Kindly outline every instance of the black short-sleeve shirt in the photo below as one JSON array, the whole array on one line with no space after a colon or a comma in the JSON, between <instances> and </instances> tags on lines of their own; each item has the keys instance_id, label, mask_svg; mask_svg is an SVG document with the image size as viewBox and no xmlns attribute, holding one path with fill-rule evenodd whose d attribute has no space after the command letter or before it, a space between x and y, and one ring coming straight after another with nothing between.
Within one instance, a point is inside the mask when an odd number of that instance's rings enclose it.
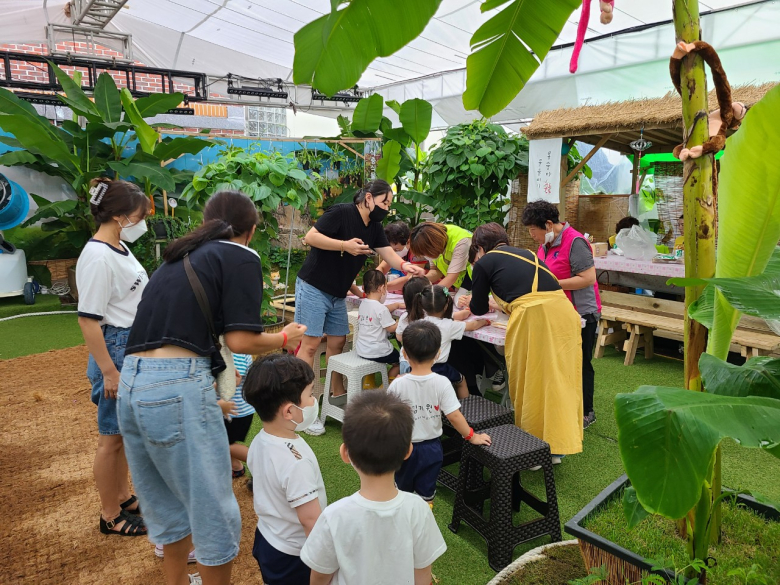
<instances>
[{"instance_id":1,"label":"black short-sleeve shirt","mask_svg":"<svg viewBox=\"0 0 780 585\"><path fill-rule=\"evenodd\" d=\"M506 254L496 253L488 253L474 264L472 272L472 298L470 304L470 310L476 315L481 315L489 312L489 296L492 291L505 302L510 303L516 299L531 292L536 269L534 264ZM560 290L560 286L555 278L546 270L541 269L545 264L539 259L540 265L537 290L541 292ZM520 249L508 246L500 246L497 250L520 256L534 263L534 254L528 250Z\"/></svg>"},{"instance_id":2,"label":"black short-sleeve shirt","mask_svg":"<svg viewBox=\"0 0 780 585\"><path fill-rule=\"evenodd\" d=\"M364 264L367 257L363 255L353 256L346 252L342 256L340 251L329 251L312 247L298 275L305 282L332 296L344 298ZM339 204L329 207L314 226L323 235L339 240L348 240L359 238L373 250L389 246L382 223L372 221L366 226L356 205L352 204Z\"/></svg>"},{"instance_id":3,"label":"black short-sleeve shirt","mask_svg":"<svg viewBox=\"0 0 780 585\"><path fill-rule=\"evenodd\" d=\"M183 260L170 263L166 262L155 271L144 291L129 337L126 351L127 355L168 345L180 346L202 356L211 357L214 374L225 369L225 365L214 345L206 322L185 272ZM189 254L191 263L208 297L217 334L233 331L263 332L261 309L263 285L261 262L255 251L224 239L205 243Z\"/></svg>"}]
</instances>

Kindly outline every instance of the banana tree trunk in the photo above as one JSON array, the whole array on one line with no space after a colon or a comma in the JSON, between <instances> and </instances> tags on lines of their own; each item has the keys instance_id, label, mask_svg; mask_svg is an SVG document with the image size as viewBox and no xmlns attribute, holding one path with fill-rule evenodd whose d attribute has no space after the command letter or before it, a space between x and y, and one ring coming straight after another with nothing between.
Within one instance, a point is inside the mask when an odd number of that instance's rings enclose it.
<instances>
[{"instance_id":1,"label":"banana tree trunk","mask_svg":"<svg viewBox=\"0 0 780 585\"><path fill-rule=\"evenodd\" d=\"M687 277L711 278L715 274L715 203L712 189L713 157L708 155L685 161L684 168L683 203L684 207L685 271ZM684 130L688 148L702 144L709 138L707 89L704 62L696 53L684 56L681 73L682 107ZM685 321L685 388L696 391L702 391L698 361L706 346L706 327L689 318L686 310ZM673 0L673 17L677 42L690 43L701 39L701 35L698 0ZM714 469L714 476L710 483L712 490L703 490L700 504L690 516L701 515L703 507L709 510L712 501L720 492L720 459L718 455ZM704 287L686 287L685 302L686 308L700 296ZM689 530L688 537L694 551L701 551L701 539L709 539L709 535L696 534ZM720 532L719 509L713 523L713 535Z\"/></svg>"}]
</instances>

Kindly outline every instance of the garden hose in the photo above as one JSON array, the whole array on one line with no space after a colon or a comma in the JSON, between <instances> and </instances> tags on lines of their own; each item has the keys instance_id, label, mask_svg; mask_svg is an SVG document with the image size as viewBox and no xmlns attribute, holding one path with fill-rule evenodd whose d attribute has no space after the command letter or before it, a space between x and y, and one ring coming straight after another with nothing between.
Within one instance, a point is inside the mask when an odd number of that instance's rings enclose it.
<instances>
[{"instance_id":1,"label":"garden hose","mask_svg":"<svg viewBox=\"0 0 780 585\"><path fill-rule=\"evenodd\" d=\"M21 314L3 318L0 318L0 322L7 321L19 318L25 317L38 316L49 315L68 314L77 315L77 311L52 311L48 312L38 312Z\"/></svg>"}]
</instances>

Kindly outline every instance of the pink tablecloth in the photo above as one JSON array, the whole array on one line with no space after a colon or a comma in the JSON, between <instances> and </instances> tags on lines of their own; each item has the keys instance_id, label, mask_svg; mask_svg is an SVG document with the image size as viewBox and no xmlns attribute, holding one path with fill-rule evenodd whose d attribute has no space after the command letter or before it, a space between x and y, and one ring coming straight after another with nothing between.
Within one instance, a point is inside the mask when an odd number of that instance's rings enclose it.
<instances>
[{"instance_id":1,"label":"pink tablecloth","mask_svg":"<svg viewBox=\"0 0 780 585\"><path fill-rule=\"evenodd\" d=\"M654 263L650 261L643 261L627 259L624 257L611 254L605 257L594 257L595 268L600 271L604 270L648 275L668 277L685 277L685 268L683 264Z\"/></svg>"},{"instance_id":2,"label":"pink tablecloth","mask_svg":"<svg viewBox=\"0 0 780 585\"><path fill-rule=\"evenodd\" d=\"M506 329L490 325L473 331L468 331L464 335L484 342L502 346L505 344ZM480 317L470 316L467 321L479 318L484 318L493 321L500 321L507 322L508 316L501 313L488 313ZM389 293L385 302L386 305L403 302L403 297L399 294ZM346 298L347 304L353 307L359 307L362 299L349 294ZM393 313L395 317L400 317L406 311L402 310L398 310Z\"/></svg>"}]
</instances>

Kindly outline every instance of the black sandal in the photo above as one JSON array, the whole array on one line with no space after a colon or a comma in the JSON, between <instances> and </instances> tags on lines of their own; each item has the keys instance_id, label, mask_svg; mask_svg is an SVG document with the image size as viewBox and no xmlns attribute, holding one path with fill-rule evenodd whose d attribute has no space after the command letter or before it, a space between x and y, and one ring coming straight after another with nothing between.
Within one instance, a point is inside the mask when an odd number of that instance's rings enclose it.
<instances>
[{"instance_id":1,"label":"black sandal","mask_svg":"<svg viewBox=\"0 0 780 585\"><path fill-rule=\"evenodd\" d=\"M141 515L141 510L139 505L134 509L131 510L127 509L130 505L131 506L138 501L137 495L132 495L128 500L120 504L121 509L125 511L130 514Z\"/></svg>"},{"instance_id":2,"label":"black sandal","mask_svg":"<svg viewBox=\"0 0 780 585\"><path fill-rule=\"evenodd\" d=\"M99 527L101 533L107 535L130 536L145 536L147 532L143 519L139 516L130 514L123 510L116 518L110 521L105 521L101 514ZM124 523L118 531L113 530L116 524L124 520Z\"/></svg>"}]
</instances>

